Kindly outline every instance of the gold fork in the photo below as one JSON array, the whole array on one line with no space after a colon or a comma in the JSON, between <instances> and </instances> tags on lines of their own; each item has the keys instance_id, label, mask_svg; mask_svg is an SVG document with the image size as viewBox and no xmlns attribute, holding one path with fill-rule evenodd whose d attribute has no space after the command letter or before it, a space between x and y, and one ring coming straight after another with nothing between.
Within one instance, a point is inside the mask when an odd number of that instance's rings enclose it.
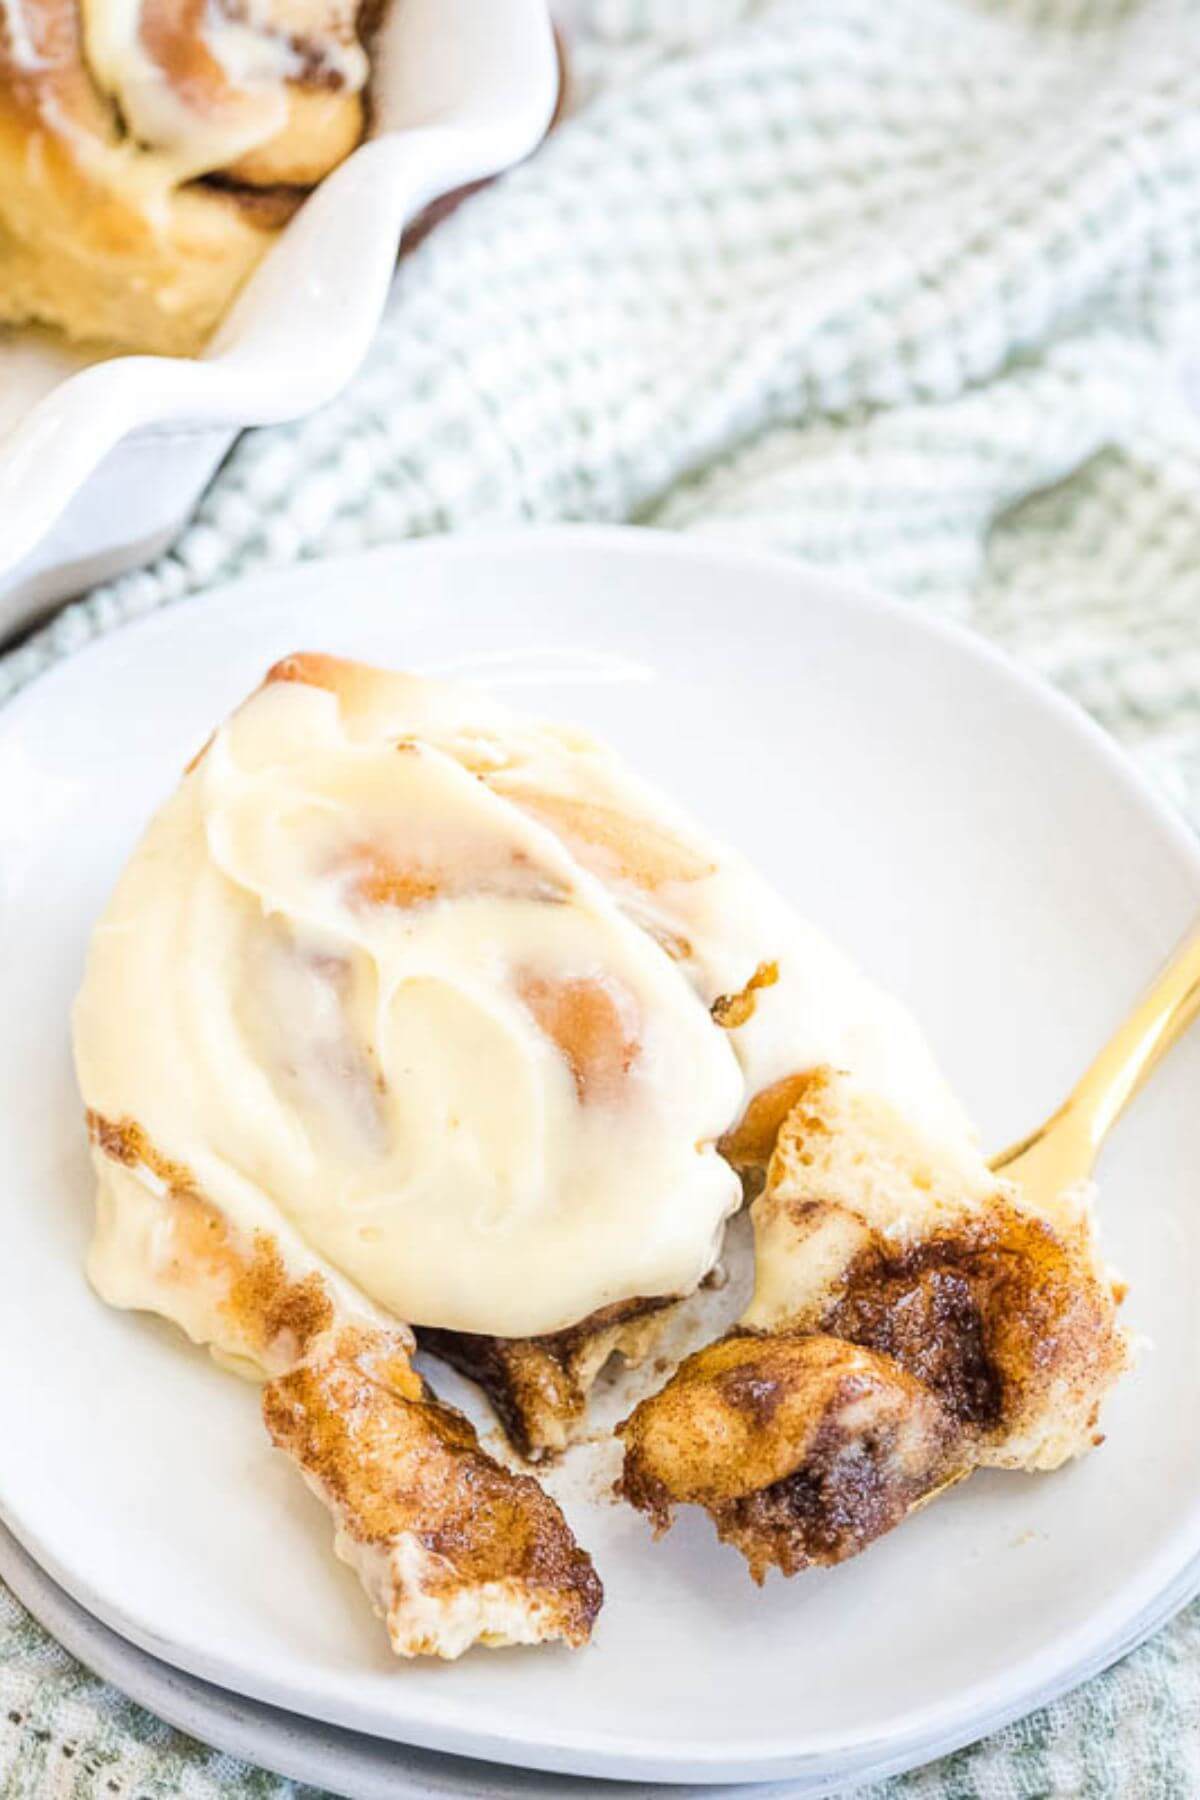
<instances>
[{"instance_id":1,"label":"gold fork","mask_svg":"<svg viewBox=\"0 0 1200 1800\"><path fill-rule=\"evenodd\" d=\"M1089 1067L1063 1105L1036 1130L992 1159L991 1169L1020 1184L1035 1208L1048 1213L1065 1190L1090 1176L1102 1143L1124 1108L1200 1011L1200 920L1178 946L1151 985ZM919 1509L970 1474L968 1469L956 1472L916 1502L911 1511Z\"/></svg>"},{"instance_id":2,"label":"gold fork","mask_svg":"<svg viewBox=\"0 0 1200 1800\"><path fill-rule=\"evenodd\" d=\"M1145 994L1091 1064L1063 1105L1041 1127L991 1160L992 1170L1020 1183L1034 1205L1048 1207L1070 1186L1089 1177L1102 1143L1124 1108L1200 1011L1200 921L1182 941Z\"/></svg>"}]
</instances>

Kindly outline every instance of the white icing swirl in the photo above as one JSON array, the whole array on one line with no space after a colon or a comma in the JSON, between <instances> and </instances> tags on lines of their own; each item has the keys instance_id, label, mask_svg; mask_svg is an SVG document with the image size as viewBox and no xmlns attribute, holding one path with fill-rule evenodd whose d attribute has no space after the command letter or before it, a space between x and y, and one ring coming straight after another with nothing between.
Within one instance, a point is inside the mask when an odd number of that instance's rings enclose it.
<instances>
[{"instance_id":1,"label":"white icing swirl","mask_svg":"<svg viewBox=\"0 0 1200 1800\"><path fill-rule=\"evenodd\" d=\"M942 1140L965 1143L971 1134L910 1018L784 905L741 859L711 843L606 750L580 734L530 722L467 690L336 665L264 687L233 717L149 828L95 933L74 1021L78 1070L86 1104L110 1120L135 1120L163 1156L187 1167L205 1194L248 1230L271 1209L376 1302L410 1322L513 1337L555 1331L621 1299L689 1292L712 1265L739 1185L713 1146L756 1092L777 1078L826 1061L849 1068ZM721 1030L708 1008L772 961L779 972L739 1029ZM122 1291L119 1195L106 1192L94 1269L103 1289Z\"/></svg>"},{"instance_id":2,"label":"white icing swirl","mask_svg":"<svg viewBox=\"0 0 1200 1800\"><path fill-rule=\"evenodd\" d=\"M164 155L176 183L231 166L272 139L288 120L288 86L316 66L349 94L363 90L369 75L367 55L353 35L353 16L342 18L339 0L321 0L314 6L287 0L252 0L241 16L234 16L215 0L208 0L196 35L195 52L206 64L185 81L175 79L151 51L146 32L146 0L80 0L87 62L92 78L117 106L131 135L142 145ZM301 27L313 35L301 38Z\"/></svg>"}]
</instances>

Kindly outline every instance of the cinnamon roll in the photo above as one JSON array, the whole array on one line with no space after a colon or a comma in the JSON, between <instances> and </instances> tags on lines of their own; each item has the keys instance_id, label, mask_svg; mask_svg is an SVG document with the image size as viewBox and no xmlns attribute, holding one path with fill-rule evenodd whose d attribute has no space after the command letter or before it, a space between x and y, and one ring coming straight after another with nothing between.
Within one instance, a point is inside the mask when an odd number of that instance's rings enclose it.
<instances>
[{"instance_id":1,"label":"cinnamon roll","mask_svg":"<svg viewBox=\"0 0 1200 1800\"><path fill-rule=\"evenodd\" d=\"M1100 1401L1128 1358L1086 1205L1068 1196L1049 1219L993 1179L915 1024L750 868L585 732L524 717L484 693L315 655L287 657L201 751L147 830L94 934L73 1026L98 1183L90 1277L111 1304L160 1311L231 1366L263 1378L266 1428L334 1515L337 1537L404 1653L456 1654L470 1642L585 1641L601 1597L594 1572L549 1497L484 1454L467 1422L434 1399L410 1364L415 1340L483 1385L516 1448L532 1458L563 1450L585 1415L591 1385L611 1356L644 1357L673 1308L714 1270L727 1220L751 1192L758 1282L752 1305L730 1337L696 1354L625 1423L624 1495L662 1528L680 1502L703 1504L760 1574L848 1556L975 1465L1050 1468L1093 1441Z\"/></svg>"},{"instance_id":2,"label":"cinnamon roll","mask_svg":"<svg viewBox=\"0 0 1200 1800\"><path fill-rule=\"evenodd\" d=\"M932 1132L967 1143L971 1132L911 1020L781 900L742 858L709 837L586 733L525 718L482 693L308 654L287 659L206 750L146 842L178 841L178 855L139 853L114 901L129 929L99 929L76 1021L82 1083L95 1111L154 1125L155 1142L180 1162L246 1169L316 1248L441 1356L482 1385L524 1455L561 1452L585 1417L590 1386L610 1357L644 1358L676 1302L712 1271L729 1218L796 1072L830 1060L855 1067ZM214 1045L234 1056L259 1102L235 1105ZM135 992L154 1008L154 1030L137 1033ZM121 1288L103 1253L93 1260L107 1289ZM158 1076L193 1064L188 1086Z\"/></svg>"},{"instance_id":3,"label":"cinnamon roll","mask_svg":"<svg viewBox=\"0 0 1200 1800\"><path fill-rule=\"evenodd\" d=\"M0 0L0 322L48 324L76 339L169 354L191 354L202 347L243 282L304 195L350 152L363 137L369 64L364 42L372 19L359 0Z\"/></svg>"}]
</instances>

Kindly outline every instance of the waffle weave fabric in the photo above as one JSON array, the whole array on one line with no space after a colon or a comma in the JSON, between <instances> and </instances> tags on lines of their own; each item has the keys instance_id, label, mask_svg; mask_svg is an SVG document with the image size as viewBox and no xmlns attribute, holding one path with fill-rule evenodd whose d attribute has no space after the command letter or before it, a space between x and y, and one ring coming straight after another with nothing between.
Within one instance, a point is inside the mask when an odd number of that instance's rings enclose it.
<instances>
[{"instance_id":1,"label":"waffle weave fabric","mask_svg":"<svg viewBox=\"0 0 1200 1800\"><path fill-rule=\"evenodd\" d=\"M573 115L530 162L464 205L405 261L370 361L342 399L302 423L243 437L171 555L79 601L0 663L0 700L100 633L236 574L431 532L569 519L634 521L776 549L973 625L1053 680L1111 730L1200 827L1200 379L1200 3L1140 0L575 0ZM1184 1797L1200 1793L1200 1605L1115 1669L1053 1706L942 1763L867 1791L873 1800L1014 1799L1050 1795ZM79 1669L0 1588L0 1800L161 1800L292 1795L292 1785L191 1744Z\"/></svg>"}]
</instances>

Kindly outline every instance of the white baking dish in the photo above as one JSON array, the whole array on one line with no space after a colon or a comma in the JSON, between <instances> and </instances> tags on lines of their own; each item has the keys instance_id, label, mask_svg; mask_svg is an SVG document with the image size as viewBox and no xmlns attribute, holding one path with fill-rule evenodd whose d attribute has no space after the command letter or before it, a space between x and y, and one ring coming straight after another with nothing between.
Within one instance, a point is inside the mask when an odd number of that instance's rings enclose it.
<instances>
[{"instance_id":1,"label":"white baking dish","mask_svg":"<svg viewBox=\"0 0 1200 1800\"><path fill-rule=\"evenodd\" d=\"M402 230L433 199L500 170L532 150L550 123L558 93L558 59L545 0L394 0L373 54L373 135L306 203L247 285L206 354L197 360L127 355L93 362L42 332L17 332L0 339L0 641L58 601L157 554L180 528L239 428L294 418L326 402L345 384L365 354L384 303Z\"/></svg>"}]
</instances>

